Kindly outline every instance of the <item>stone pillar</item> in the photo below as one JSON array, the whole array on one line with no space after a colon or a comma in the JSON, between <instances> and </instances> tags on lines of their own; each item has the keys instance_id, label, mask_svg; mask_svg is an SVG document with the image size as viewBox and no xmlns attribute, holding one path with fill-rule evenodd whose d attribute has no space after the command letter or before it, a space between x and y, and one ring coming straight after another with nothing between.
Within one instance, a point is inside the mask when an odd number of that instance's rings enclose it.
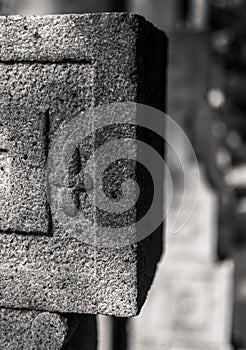
<instances>
[{"instance_id":1,"label":"stone pillar","mask_svg":"<svg viewBox=\"0 0 246 350\"><path fill-rule=\"evenodd\" d=\"M162 252L162 225L146 239L125 247L99 247L88 244L74 235L76 228L71 215L71 224L67 232L54 214L46 193L46 165L48 154L60 127L65 125L86 110L114 102L141 102L164 111L165 103L166 36L140 16L127 14L94 14L39 17L29 17L13 16L0 18L0 69L1 73L0 90L1 181L0 186L1 217L0 226L0 307L7 308L45 310L45 314L37 315L32 323L34 328L33 341L38 343L37 324L45 325L49 319L58 331L57 349L66 337L67 320L58 314L105 314L128 317L138 314L145 300ZM65 201L63 194L68 195L68 204L72 204L68 186L65 192L58 190L57 200ZM76 155L75 163L89 151L86 147ZM96 232L87 232L83 221L85 229L82 233L94 236ZM163 152L163 144L158 144L159 152Z\"/></svg>"}]
</instances>

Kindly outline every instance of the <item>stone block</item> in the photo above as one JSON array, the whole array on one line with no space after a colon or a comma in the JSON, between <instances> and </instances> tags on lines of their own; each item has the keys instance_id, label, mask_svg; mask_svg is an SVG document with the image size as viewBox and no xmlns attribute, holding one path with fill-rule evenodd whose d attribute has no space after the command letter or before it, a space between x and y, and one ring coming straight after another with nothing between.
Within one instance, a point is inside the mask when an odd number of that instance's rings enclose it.
<instances>
[{"instance_id":1,"label":"stone block","mask_svg":"<svg viewBox=\"0 0 246 350\"><path fill-rule=\"evenodd\" d=\"M40 314L36 311L25 310L27 311L21 310L12 310L0 308L0 348L9 350L26 349L32 349L31 329L32 323L35 318Z\"/></svg>"},{"instance_id":2,"label":"stone block","mask_svg":"<svg viewBox=\"0 0 246 350\"><path fill-rule=\"evenodd\" d=\"M89 350L95 350L97 342L96 323L96 319L94 316L78 315L60 315L55 313L43 312L31 310L18 310L2 308L0 310L0 348L6 350L64 350L79 350L83 346Z\"/></svg>"},{"instance_id":3,"label":"stone block","mask_svg":"<svg viewBox=\"0 0 246 350\"><path fill-rule=\"evenodd\" d=\"M132 316L137 314L143 304L152 281L156 267L162 251L162 227L141 242L124 247L108 249L87 244L77 237L69 236L54 218L46 192L46 164L51 144L55 140L58 130L86 110L114 102L135 102L147 104L163 111L165 107L165 77L167 42L165 35L138 15L124 14L98 14L26 17L18 16L0 17L0 112L0 125L1 139L0 162L4 173L0 185L1 206L0 215L0 305L4 307L27 308L62 313L72 313L109 314L119 316ZM163 144L158 144L159 152L163 151Z\"/></svg>"}]
</instances>

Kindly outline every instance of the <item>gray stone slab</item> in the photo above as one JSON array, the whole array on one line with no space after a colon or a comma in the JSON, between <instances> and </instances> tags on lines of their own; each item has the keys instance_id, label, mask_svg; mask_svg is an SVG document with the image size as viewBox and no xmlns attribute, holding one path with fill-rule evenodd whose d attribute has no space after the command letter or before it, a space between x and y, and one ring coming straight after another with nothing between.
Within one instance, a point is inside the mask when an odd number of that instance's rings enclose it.
<instances>
[{"instance_id":1,"label":"gray stone slab","mask_svg":"<svg viewBox=\"0 0 246 350\"><path fill-rule=\"evenodd\" d=\"M0 308L0 348L9 350L26 349L31 349L32 347L31 332L31 328L32 322L39 313L39 312L35 311L13 310L6 309Z\"/></svg>"},{"instance_id":2,"label":"gray stone slab","mask_svg":"<svg viewBox=\"0 0 246 350\"><path fill-rule=\"evenodd\" d=\"M91 350L95 349L96 339L96 321L93 316L73 315L60 315L55 313L43 312L31 310L19 310L0 308L0 348L6 350L56 350L63 349L70 350L70 344L74 343L76 333L80 332L80 346L87 345L87 349Z\"/></svg>"},{"instance_id":3,"label":"gray stone slab","mask_svg":"<svg viewBox=\"0 0 246 350\"><path fill-rule=\"evenodd\" d=\"M93 67L79 64L60 64L26 63L12 64L0 63L0 94L1 98L0 115L1 131L5 138L2 142L1 162L4 176L1 180L5 182L1 188L1 213L0 230L5 231L36 234L49 234L51 222L49 211L49 206L45 190L45 167L49 143L55 128L62 122L71 119L71 111L76 114L81 108L82 103L84 109L92 104L93 96Z\"/></svg>"},{"instance_id":4,"label":"gray stone slab","mask_svg":"<svg viewBox=\"0 0 246 350\"><path fill-rule=\"evenodd\" d=\"M132 316L138 313L145 299L153 278L156 267L162 251L162 226L149 237L139 243L123 248L100 248L91 246L74 237L64 235L60 226L53 219L45 191L45 167L50 144L54 139L59 128L88 108L112 102L133 101L146 104L164 110L165 96L166 37L140 16L127 14L96 14L92 15L76 15L33 17L0 17L0 96L1 122L0 129L2 141L0 159L5 174L0 183L2 199L0 230L0 305L6 307L31 308L55 312L96 313L110 314L118 316ZM162 151L163 144L158 144L159 150Z\"/></svg>"}]
</instances>

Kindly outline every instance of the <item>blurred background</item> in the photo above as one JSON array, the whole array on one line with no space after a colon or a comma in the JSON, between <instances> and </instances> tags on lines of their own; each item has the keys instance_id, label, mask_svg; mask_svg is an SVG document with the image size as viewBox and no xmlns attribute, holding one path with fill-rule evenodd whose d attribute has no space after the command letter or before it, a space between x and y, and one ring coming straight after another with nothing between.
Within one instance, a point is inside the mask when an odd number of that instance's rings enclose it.
<instances>
[{"instance_id":1,"label":"blurred background","mask_svg":"<svg viewBox=\"0 0 246 350\"><path fill-rule=\"evenodd\" d=\"M100 337L100 348L104 350L117 349L146 350L151 349L246 349L246 115L246 0L240 0L61 0L0 0L1 14L41 14L127 11L141 14L167 33L169 40L168 95L167 107L168 114L180 124L187 134L199 160L201 181L197 204L191 220L180 234L176 236L170 235L167 221L166 255L161 263L147 302L140 316L133 320L99 317ZM183 190L183 176L178 164L170 160L171 171L175 186L174 198L177 204L172 205L170 216L178 209L178 202ZM190 161L189 154L185 154L182 142L175 134L172 136L177 146L182 162L192 178L194 165ZM188 191L192 197L192 187Z\"/></svg>"}]
</instances>

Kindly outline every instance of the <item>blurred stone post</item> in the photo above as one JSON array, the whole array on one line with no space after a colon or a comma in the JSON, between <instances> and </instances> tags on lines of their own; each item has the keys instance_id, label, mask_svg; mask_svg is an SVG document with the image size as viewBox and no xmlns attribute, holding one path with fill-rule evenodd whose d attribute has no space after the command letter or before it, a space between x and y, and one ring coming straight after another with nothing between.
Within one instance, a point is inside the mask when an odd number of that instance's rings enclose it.
<instances>
[{"instance_id":1,"label":"blurred stone post","mask_svg":"<svg viewBox=\"0 0 246 350\"><path fill-rule=\"evenodd\" d=\"M192 155L186 147L185 138L180 137L178 130L171 130L172 143L179 157L169 152L169 168L172 174L174 188L173 199L167 218L166 255L158 270L158 274L155 279L155 284L151 290L148 301L140 316L132 320L131 350L141 350L149 348L158 349L232 349L231 340L233 313L234 263L230 260L220 261L217 255L218 247L218 211L219 205L218 196L208 179L206 170L200 166L199 186L196 186L197 163L192 160ZM204 118L201 132L204 139L203 149L207 157L211 157L211 144L207 135L210 131L209 122L210 117L205 99L207 92L207 78L210 74L211 64L208 27L209 18L208 13L209 1L203 0L176 1L164 0L157 0L159 7L153 5L153 0L131 0L132 8L138 13L144 15L156 24L167 31L170 40L169 55L168 113L187 132L186 125L191 119ZM183 224L177 232L173 231L175 220L179 220ZM187 178L191 179L191 183L186 183L184 173ZM180 7L186 2L185 8ZM165 19L169 15L169 22Z\"/></svg>"}]
</instances>

